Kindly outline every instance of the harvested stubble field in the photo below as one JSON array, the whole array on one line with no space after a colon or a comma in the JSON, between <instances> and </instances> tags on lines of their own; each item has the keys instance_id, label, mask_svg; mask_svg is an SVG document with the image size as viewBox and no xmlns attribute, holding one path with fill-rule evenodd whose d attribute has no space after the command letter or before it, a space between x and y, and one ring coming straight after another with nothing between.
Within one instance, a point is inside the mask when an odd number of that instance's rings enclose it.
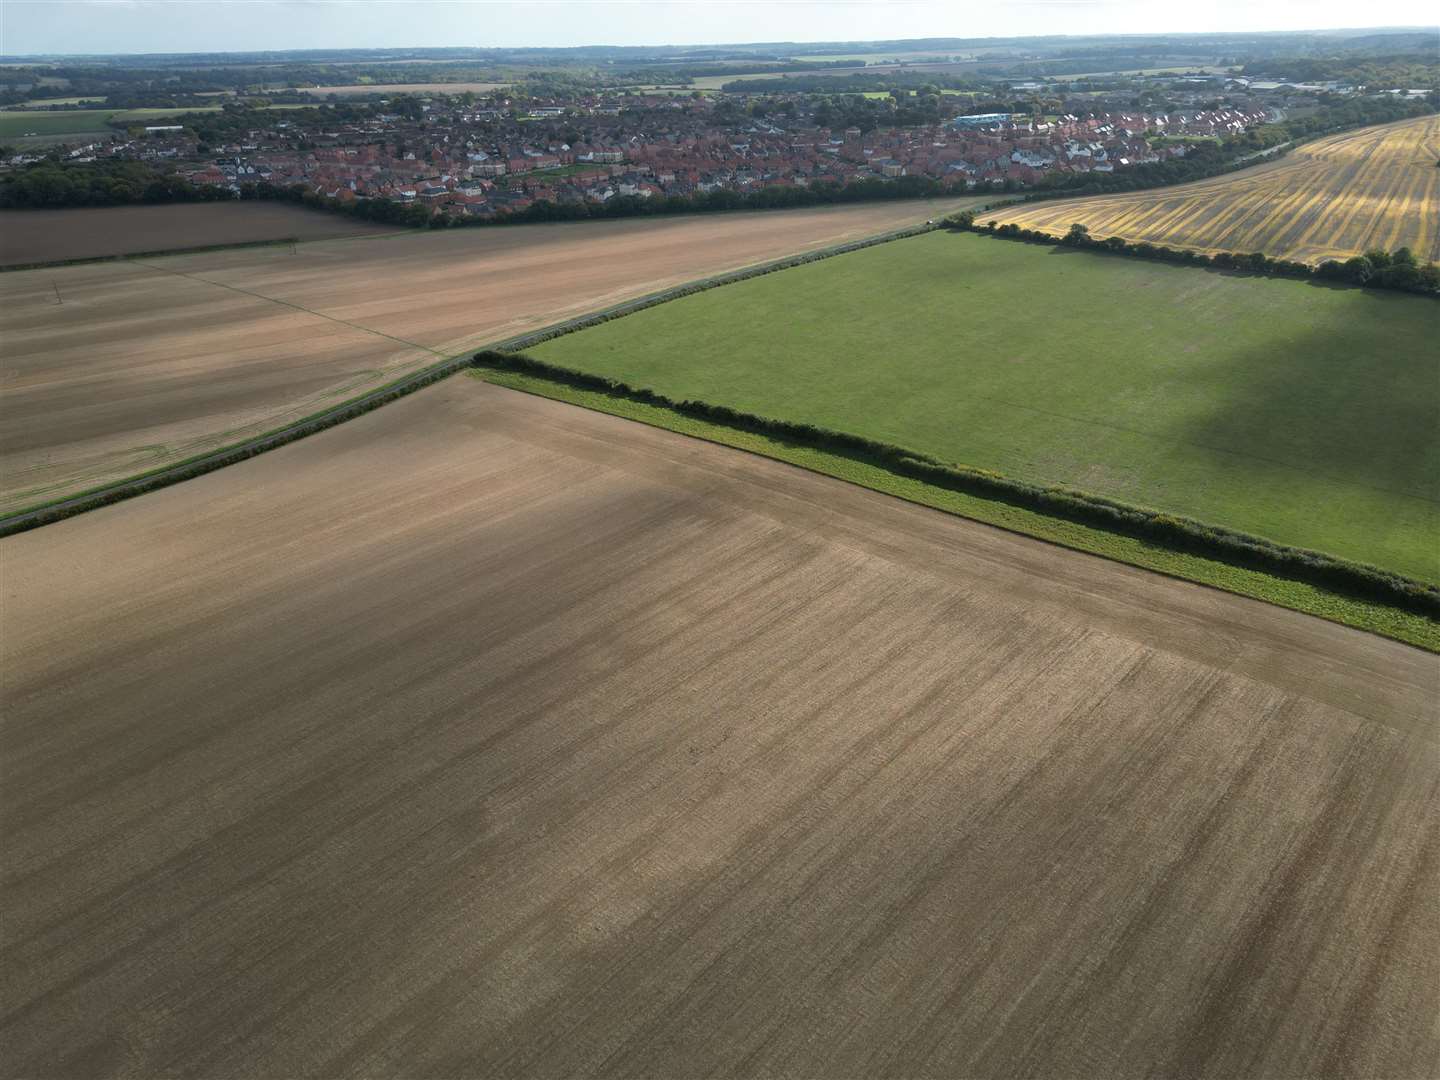
<instances>
[{"instance_id":1,"label":"harvested stubble field","mask_svg":"<svg viewBox=\"0 0 1440 1080\"><path fill-rule=\"evenodd\" d=\"M75 209L0 211L0 266L116 256L156 250L170 250L290 239L305 241L397 232L397 227L371 223L281 203L239 202Z\"/></svg>"},{"instance_id":2,"label":"harvested stubble field","mask_svg":"<svg viewBox=\"0 0 1440 1080\"><path fill-rule=\"evenodd\" d=\"M0 652L7 706L1 726L5 988L0 1057L11 1076L1107 1076L1431 1076L1437 1068L1440 799L1436 658L1363 633L1012 536L739 452L458 377L316 437L198 480L0 542L5 567Z\"/></svg>"},{"instance_id":3,"label":"harvested stubble field","mask_svg":"<svg viewBox=\"0 0 1440 1080\"><path fill-rule=\"evenodd\" d=\"M13 511L174 462L266 431L377 386L448 355L693 279L914 224L975 202L962 199L845 206L782 212L705 215L571 225L468 229L323 241L287 247L259 248L0 274L0 332L6 345L0 375L0 510Z\"/></svg>"},{"instance_id":4,"label":"harvested stubble field","mask_svg":"<svg viewBox=\"0 0 1440 1080\"><path fill-rule=\"evenodd\" d=\"M1207 252L1256 252L1311 263L1346 258L1376 248L1391 250L1408 245L1421 260L1440 260L1440 122L1440 116L1430 116L1329 136L1301 146L1275 162L1186 185L1116 195L1022 205L987 214L984 218L1060 234L1079 221L1096 237L1109 236Z\"/></svg>"}]
</instances>

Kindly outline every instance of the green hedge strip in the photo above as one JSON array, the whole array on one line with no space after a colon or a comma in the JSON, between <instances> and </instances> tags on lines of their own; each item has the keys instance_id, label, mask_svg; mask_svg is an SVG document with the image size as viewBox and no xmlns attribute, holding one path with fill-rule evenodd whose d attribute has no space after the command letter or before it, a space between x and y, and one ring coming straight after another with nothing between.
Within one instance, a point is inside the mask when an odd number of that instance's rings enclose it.
<instances>
[{"instance_id":1,"label":"green hedge strip","mask_svg":"<svg viewBox=\"0 0 1440 1080\"><path fill-rule=\"evenodd\" d=\"M1014 223L1000 224L993 220L979 226L975 212L966 210L947 217L942 224L953 231L968 232L1027 243L1065 246L1102 254L1112 254L1197 267L1393 290L1434 298L1440 295L1440 268L1432 262L1422 266L1407 247L1391 252L1375 249L1342 262L1327 259L1314 267L1302 262L1274 258L1261 252L1243 253L1221 252L1212 255L1183 248L1173 248L1144 241L1129 242L1115 235L1099 241L1091 237L1084 223L1074 223L1063 237Z\"/></svg>"},{"instance_id":2,"label":"green hedge strip","mask_svg":"<svg viewBox=\"0 0 1440 1080\"><path fill-rule=\"evenodd\" d=\"M641 311L682 297L874 246L927 233L942 228L941 222L923 224L753 266L688 283L550 326L497 344L495 349L513 352L532 347L545 341Z\"/></svg>"},{"instance_id":3,"label":"green hedge strip","mask_svg":"<svg viewBox=\"0 0 1440 1080\"><path fill-rule=\"evenodd\" d=\"M0 517L0 538L51 523L221 468L318 432L373 409L473 365L472 357L464 355L446 360L330 409L250 440L112 484ZM530 347L544 340L639 311L692 293L941 228L939 224L927 223L729 272L675 287L495 343L494 349L515 350Z\"/></svg>"},{"instance_id":4,"label":"green hedge strip","mask_svg":"<svg viewBox=\"0 0 1440 1080\"><path fill-rule=\"evenodd\" d=\"M0 538L49 524L222 468L326 429L436 382L468 366L469 358L455 358L435 365L331 409L250 440L65 499L0 518Z\"/></svg>"},{"instance_id":5,"label":"green hedge strip","mask_svg":"<svg viewBox=\"0 0 1440 1080\"><path fill-rule=\"evenodd\" d=\"M185 248L175 248L82 257L35 262L0 265L0 273L24 271L38 269L53 269L72 266L180 255L196 255L225 250L292 245L299 242L298 238L291 237L266 240L240 241Z\"/></svg>"},{"instance_id":6,"label":"green hedge strip","mask_svg":"<svg viewBox=\"0 0 1440 1080\"><path fill-rule=\"evenodd\" d=\"M991 471L950 464L933 457L892 444L812 425L772 419L700 401L677 401L654 391L542 361L523 354L488 350L474 356L475 366L515 371L674 410L690 417L831 451L863 457L898 474L940 487L990 498L1160 544L1170 548L1301 581L1349 595L1431 617L1440 616L1440 587L1389 571L1309 550L1289 546L1219 526L1128 504L1078 490L1021 481Z\"/></svg>"}]
</instances>

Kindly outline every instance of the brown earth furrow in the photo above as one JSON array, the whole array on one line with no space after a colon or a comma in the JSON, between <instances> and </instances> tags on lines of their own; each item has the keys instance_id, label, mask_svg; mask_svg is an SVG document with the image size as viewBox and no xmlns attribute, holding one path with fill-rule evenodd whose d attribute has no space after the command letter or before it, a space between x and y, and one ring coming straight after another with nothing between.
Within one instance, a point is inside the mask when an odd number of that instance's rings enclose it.
<instances>
[{"instance_id":1,"label":"brown earth furrow","mask_svg":"<svg viewBox=\"0 0 1440 1080\"><path fill-rule=\"evenodd\" d=\"M1437 988L1437 659L1388 640L999 532L764 459L458 378L334 429L205 478L1 541L0 668L6 706L0 727L1 945L0 1074L17 1077L379 1075L1425 1076L1435 1071Z\"/></svg>"}]
</instances>

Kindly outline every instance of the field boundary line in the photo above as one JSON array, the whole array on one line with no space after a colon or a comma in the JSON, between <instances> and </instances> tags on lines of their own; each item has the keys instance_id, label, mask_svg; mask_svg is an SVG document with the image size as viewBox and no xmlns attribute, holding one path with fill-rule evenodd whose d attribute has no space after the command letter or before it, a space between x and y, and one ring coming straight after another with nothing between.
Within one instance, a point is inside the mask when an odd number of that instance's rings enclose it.
<instances>
[{"instance_id":1,"label":"field boundary line","mask_svg":"<svg viewBox=\"0 0 1440 1080\"><path fill-rule=\"evenodd\" d=\"M676 402L660 394L512 353L493 352L478 357L473 375L502 385L568 402L811 469L868 488L1038 539L1322 617L1440 652L1440 585L1318 552L1278 544L1250 534L1097 496L1079 489L1025 483L991 471L951 465L904 448L805 424L794 424L695 401ZM896 481L987 506L1006 506L1062 529L1068 526L1180 560L1198 560L1278 583L1270 592L1231 588L1224 583L1065 539L1048 530L1038 532L921 498L892 487ZM772 442L794 451L847 461L891 479L878 484L813 466L787 455L616 409L617 401L695 425ZM1375 621L1342 617L1334 610L1336 601L1372 612L1393 613L1387 621L1409 621L1409 632L1390 632ZM1281 585L1315 592L1318 600L1283 595Z\"/></svg>"},{"instance_id":2,"label":"field boundary line","mask_svg":"<svg viewBox=\"0 0 1440 1080\"><path fill-rule=\"evenodd\" d=\"M283 306L370 334L444 358L450 354L360 324L308 308L301 305L240 287L202 277L197 274L162 267L135 259L134 263L142 267L210 285Z\"/></svg>"},{"instance_id":3,"label":"field boundary line","mask_svg":"<svg viewBox=\"0 0 1440 1080\"><path fill-rule=\"evenodd\" d=\"M162 249L13 264L0 264L0 273L63 268L74 266L133 261L156 258L206 254L224 251L325 243L384 238L427 231L423 229L396 229L369 233L323 237L284 237L266 240L239 241L183 248ZM29 211L21 209L6 212L25 213ZM161 205L205 205L187 203Z\"/></svg>"},{"instance_id":4,"label":"field boundary line","mask_svg":"<svg viewBox=\"0 0 1440 1080\"><path fill-rule=\"evenodd\" d=\"M547 339L711 288L943 228L939 218L926 223L750 265L661 290L503 340L487 343L450 355L261 294L143 263L147 268L197 280L293 308L442 357L438 362L357 396L245 440L71 495L0 515L0 538L23 532L211 472L316 433L363 414L474 365L477 354L489 350L514 351Z\"/></svg>"}]
</instances>

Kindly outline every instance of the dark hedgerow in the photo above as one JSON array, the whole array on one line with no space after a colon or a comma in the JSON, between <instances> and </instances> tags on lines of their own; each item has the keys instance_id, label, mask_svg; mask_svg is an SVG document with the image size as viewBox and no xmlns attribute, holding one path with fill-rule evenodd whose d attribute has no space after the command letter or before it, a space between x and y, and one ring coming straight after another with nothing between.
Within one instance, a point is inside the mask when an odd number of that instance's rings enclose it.
<instances>
[{"instance_id":1,"label":"dark hedgerow","mask_svg":"<svg viewBox=\"0 0 1440 1080\"><path fill-rule=\"evenodd\" d=\"M1302 262L1273 258L1259 252L1245 254L1220 252L1212 256L1185 249L1176 249L1143 241L1129 242L1115 235L1099 241L1091 236L1084 224L1074 223L1064 237L1025 228L1013 223L998 225L993 220L977 226L975 212L966 210L945 218L943 224L953 231L970 231L1031 243L1068 246L1080 249L1187 265L1206 266L1261 275L1341 283L1402 291L1425 296L1440 296L1440 268L1433 262L1422 266L1407 247L1391 252L1375 250L1340 263L1330 259L1313 268Z\"/></svg>"},{"instance_id":2,"label":"dark hedgerow","mask_svg":"<svg viewBox=\"0 0 1440 1080\"><path fill-rule=\"evenodd\" d=\"M0 517L0 538L48 524L229 465L348 420L448 376L472 364L469 356L453 357L324 412L250 440L137 476L46 504ZM676 287L497 343L496 348L517 350L566 333L639 311L692 293L938 229L938 225L927 223L738 270Z\"/></svg>"},{"instance_id":3,"label":"dark hedgerow","mask_svg":"<svg viewBox=\"0 0 1440 1080\"><path fill-rule=\"evenodd\" d=\"M699 292L875 246L937 230L941 225L927 223L911 227L718 275L672 288L594 313L553 325L532 333L500 343L498 347L510 352L532 347L545 341Z\"/></svg>"},{"instance_id":4,"label":"dark hedgerow","mask_svg":"<svg viewBox=\"0 0 1440 1080\"><path fill-rule=\"evenodd\" d=\"M451 359L432 366L335 408L312 416L251 440L122 481L35 508L0 518L0 538L48 524L211 472L313 434L363 414L451 375L465 365L465 360Z\"/></svg>"},{"instance_id":5,"label":"dark hedgerow","mask_svg":"<svg viewBox=\"0 0 1440 1080\"><path fill-rule=\"evenodd\" d=\"M552 364L518 353L482 351L473 358L475 366L510 370L673 410L687 416L864 459L900 475L959 492L987 497L1091 526L1150 541L1177 550L1305 582L1340 593L1432 617L1440 616L1440 586L1319 552L1288 546L1227 528L1127 504L1083 491L1020 481L995 472L946 463L931 456L872 439L811 425L767 418L700 401L676 401L652 390Z\"/></svg>"}]
</instances>

